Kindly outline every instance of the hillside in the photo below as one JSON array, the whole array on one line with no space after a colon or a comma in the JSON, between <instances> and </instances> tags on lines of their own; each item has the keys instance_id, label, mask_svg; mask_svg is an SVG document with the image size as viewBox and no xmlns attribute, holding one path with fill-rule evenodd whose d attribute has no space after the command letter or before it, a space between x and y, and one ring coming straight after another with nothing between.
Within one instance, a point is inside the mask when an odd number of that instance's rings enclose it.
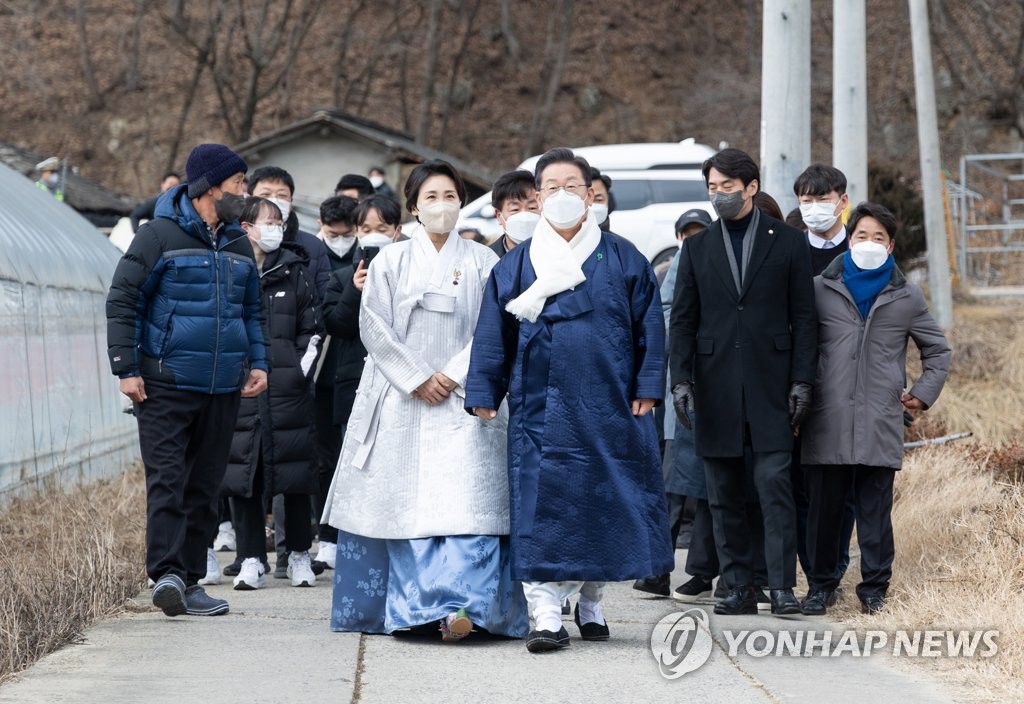
<instances>
[{"instance_id":1,"label":"hillside","mask_svg":"<svg viewBox=\"0 0 1024 704\"><path fill-rule=\"evenodd\" d=\"M408 132L429 145L500 171L526 155L554 145L680 139L689 135L714 146L723 141L757 153L760 110L761 2L709 4L690 0L653 0L620 2L439 0L291 0L277 3L126 0L6 0L0 4L0 139L47 153L67 155L83 174L138 197L152 191L162 170L181 167L190 145L206 140L236 143L308 115L315 107L335 107ZM931 3L944 161L952 167L963 152L1019 149L1024 101L1020 96L1017 46L1024 31L1020 4L965 3L937 0ZM913 173L917 160L908 16L905 2L868 1L869 115L872 159ZM831 1L812 1L813 68L814 158L828 160L831 153Z\"/></svg>"}]
</instances>

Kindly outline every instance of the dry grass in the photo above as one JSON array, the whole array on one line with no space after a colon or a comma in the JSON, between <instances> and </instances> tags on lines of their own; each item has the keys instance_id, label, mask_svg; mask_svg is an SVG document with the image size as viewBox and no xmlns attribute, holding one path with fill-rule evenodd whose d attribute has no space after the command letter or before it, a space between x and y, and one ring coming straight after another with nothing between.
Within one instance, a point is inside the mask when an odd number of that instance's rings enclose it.
<instances>
[{"instance_id":1,"label":"dry grass","mask_svg":"<svg viewBox=\"0 0 1024 704\"><path fill-rule=\"evenodd\" d=\"M87 625L117 610L144 585L145 486L140 468L114 480L73 487L66 491L51 487L30 496L14 499L0 515L0 624L0 682L65 644L79 642Z\"/></svg>"},{"instance_id":2,"label":"dry grass","mask_svg":"<svg viewBox=\"0 0 1024 704\"><path fill-rule=\"evenodd\" d=\"M914 439L964 431L972 431L975 441L921 449L908 453L903 470L897 475L893 516L897 553L888 609L878 616L861 615L854 591L859 575L857 554L844 581L845 598L831 616L860 628L957 630L998 629L1000 653L992 658L931 658L906 661L916 667L927 667L970 689L972 701L1024 701L1024 446L1020 442L1024 418L1024 312L1019 300L985 302L958 301L956 326L950 337L954 352L953 367L943 394L933 411L920 417L909 434ZM911 378L918 373L911 359Z\"/></svg>"}]
</instances>

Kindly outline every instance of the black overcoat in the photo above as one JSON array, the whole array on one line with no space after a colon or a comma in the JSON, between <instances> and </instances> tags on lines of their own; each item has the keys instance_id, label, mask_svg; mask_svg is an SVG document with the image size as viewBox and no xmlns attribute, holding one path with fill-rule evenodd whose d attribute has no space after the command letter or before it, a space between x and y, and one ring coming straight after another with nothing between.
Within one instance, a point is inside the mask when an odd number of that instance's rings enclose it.
<instances>
[{"instance_id":1,"label":"black overcoat","mask_svg":"<svg viewBox=\"0 0 1024 704\"><path fill-rule=\"evenodd\" d=\"M694 382L696 412L702 421L696 427L696 454L706 457L742 457L747 425L753 452L790 451L794 435L789 423L788 394L792 382L815 383L817 347L817 326L809 250L804 233L761 213L741 291L737 291L728 260L720 220L685 241L681 251L670 324L670 366L673 385L687 380Z\"/></svg>"}]
</instances>

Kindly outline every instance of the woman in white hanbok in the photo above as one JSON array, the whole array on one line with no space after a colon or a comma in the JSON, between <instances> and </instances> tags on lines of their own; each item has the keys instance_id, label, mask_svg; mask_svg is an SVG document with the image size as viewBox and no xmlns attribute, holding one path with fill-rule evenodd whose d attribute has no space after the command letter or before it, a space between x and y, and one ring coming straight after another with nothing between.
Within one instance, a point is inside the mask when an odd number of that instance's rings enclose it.
<instances>
[{"instance_id":1,"label":"woman in white hanbok","mask_svg":"<svg viewBox=\"0 0 1024 704\"><path fill-rule=\"evenodd\" d=\"M520 638L529 631L523 590L511 581L508 547L509 517L506 422L486 423L464 411L464 386L471 346L485 283L498 257L487 247L460 237L453 231L466 190L458 172L444 161L432 161L415 167L404 188L409 209L421 224L408 240L383 247L370 264L361 299L360 332L367 357L323 519L339 529L331 623L332 630L383 633L422 627L439 630L444 640L458 640L475 629Z\"/></svg>"}]
</instances>

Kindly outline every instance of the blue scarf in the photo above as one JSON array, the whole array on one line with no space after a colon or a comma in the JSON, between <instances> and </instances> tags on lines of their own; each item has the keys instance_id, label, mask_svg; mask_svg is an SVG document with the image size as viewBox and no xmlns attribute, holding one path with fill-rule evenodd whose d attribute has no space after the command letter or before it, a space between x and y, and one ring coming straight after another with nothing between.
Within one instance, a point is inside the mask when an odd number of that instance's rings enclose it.
<instances>
[{"instance_id":1,"label":"blue scarf","mask_svg":"<svg viewBox=\"0 0 1024 704\"><path fill-rule=\"evenodd\" d=\"M870 270L860 270L853 261L851 253L848 249L843 255L843 282L851 294L860 312L862 318L866 319L871 308L879 293L883 290L890 280L895 263L892 254L878 269Z\"/></svg>"}]
</instances>

